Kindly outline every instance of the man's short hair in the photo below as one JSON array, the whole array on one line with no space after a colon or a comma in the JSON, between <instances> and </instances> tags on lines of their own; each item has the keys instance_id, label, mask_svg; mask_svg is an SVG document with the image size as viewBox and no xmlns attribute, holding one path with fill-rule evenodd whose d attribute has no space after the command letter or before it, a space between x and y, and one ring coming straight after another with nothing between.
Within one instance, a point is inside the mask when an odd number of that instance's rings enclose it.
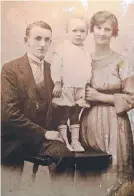
<instances>
[{"instance_id":1,"label":"man's short hair","mask_svg":"<svg viewBox=\"0 0 134 196\"><path fill-rule=\"evenodd\" d=\"M31 35L30 34L31 29L35 27L39 27L50 30L52 33L52 27L51 29L50 24L49 26L46 22L42 21L36 21L32 23L27 26L25 34L27 36Z\"/></svg>"}]
</instances>

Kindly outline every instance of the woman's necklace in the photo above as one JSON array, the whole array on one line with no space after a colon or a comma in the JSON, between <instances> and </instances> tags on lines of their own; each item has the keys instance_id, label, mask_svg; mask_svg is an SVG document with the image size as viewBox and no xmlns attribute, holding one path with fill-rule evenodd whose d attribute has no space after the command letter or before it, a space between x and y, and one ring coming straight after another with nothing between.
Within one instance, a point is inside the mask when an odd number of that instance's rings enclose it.
<instances>
[{"instance_id":1,"label":"woman's necklace","mask_svg":"<svg viewBox=\"0 0 134 196\"><path fill-rule=\"evenodd\" d=\"M106 55L96 57L93 55L91 55L92 59L92 60L99 61L105 58L110 56L113 52L112 50Z\"/></svg>"}]
</instances>

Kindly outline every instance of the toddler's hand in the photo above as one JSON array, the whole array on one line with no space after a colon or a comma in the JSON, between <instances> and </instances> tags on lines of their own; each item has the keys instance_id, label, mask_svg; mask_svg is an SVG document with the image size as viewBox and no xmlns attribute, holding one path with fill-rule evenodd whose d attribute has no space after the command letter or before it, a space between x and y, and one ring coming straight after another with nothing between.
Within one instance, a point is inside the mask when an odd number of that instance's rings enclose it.
<instances>
[{"instance_id":1,"label":"toddler's hand","mask_svg":"<svg viewBox=\"0 0 134 196\"><path fill-rule=\"evenodd\" d=\"M62 90L61 84L62 83L58 82L54 84L56 85L55 86L53 90L53 94L54 98L59 98L61 96Z\"/></svg>"}]
</instances>

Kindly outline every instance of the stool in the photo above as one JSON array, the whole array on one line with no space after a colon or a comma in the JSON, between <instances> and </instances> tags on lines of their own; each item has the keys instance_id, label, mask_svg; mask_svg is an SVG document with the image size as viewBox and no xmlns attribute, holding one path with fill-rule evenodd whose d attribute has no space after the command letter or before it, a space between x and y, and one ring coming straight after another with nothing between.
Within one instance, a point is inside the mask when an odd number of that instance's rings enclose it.
<instances>
[{"instance_id":1,"label":"stool","mask_svg":"<svg viewBox=\"0 0 134 196\"><path fill-rule=\"evenodd\" d=\"M29 156L24 158L24 166L21 181L18 192L18 195L38 195L37 193L41 191L42 192L44 192L44 186L47 193L48 192L50 191L50 179L48 167L52 162L52 158L48 156L44 156L44 157L38 155L36 156Z\"/></svg>"},{"instance_id":2,"label":"stool","mask_svg":"<svg viewBox=\"0 0 134 196\"><path fill-rule=\"evenodd\" d=\"M47 155L43 157L38 155L39 156L29 156L24 158L24 162L25 161L31 162L38 165L46 166L49 166L52 162L52 158L48 156Z\"/></svg>"},{"instance_id":3,"label":"stool","mask_svg":"<svg viewBox=\"0 0 134 196\"><path fill-rule=\"evenodd\" d=\"M26 165L26 161L27 162L33 163L32 178L33 182L35 180L36 174L38 170L39 166L44 166L42 167L47 166L48 166L52 163L52 159L49 155L48 157L47 155L42 157L42 156L37 155L35 156L28 156L24 158L24 167Z\"/></svg>"},{"instance_id":4,"label":"stool","mask_svg":"<svg viewBox=\"0 0 134 196\"><path fill-rule=\"evenodd\" d=\"M89 151L81 152L75 152L74 155L76 164L79 162L84 161L82 160L86 161L90 160L88 161L94 161L103 159L103 162L108 161L108 162L111 161L112 155L99 151L91 150L87 150Z\"/></svg>"},{"instance_id":5,"label":"stool","mask_svg":"<svg viewBox=\"0 0 134 196\"><path fill-rule=\"evenodd\" d=\"M52 158L51 157L46 155L46 156L43 157L38 155L39 156L35 155L37 156L29 156L24 158L24 162L25 161L33 163L33 171L32 176L33 180L35 180L36 174L38 170L39 166L49 166L52 162Z\"/></svg>"},{"instance_id":6,"label":"stool","mask_svg":"<svg viewBox=\"0 0 134 196\"><path fill-rule=\"evenodd\" d=\"M88 172L91 171L98 171L96 170L100 171L107 168L111 163L112 159L112 155L102 152L91 150L87 150L89 151L81 152L83 153L79 152L74 154L75 160L75 179L77 175L79 172L84 175Z\"/></svg>"}]
</instances>

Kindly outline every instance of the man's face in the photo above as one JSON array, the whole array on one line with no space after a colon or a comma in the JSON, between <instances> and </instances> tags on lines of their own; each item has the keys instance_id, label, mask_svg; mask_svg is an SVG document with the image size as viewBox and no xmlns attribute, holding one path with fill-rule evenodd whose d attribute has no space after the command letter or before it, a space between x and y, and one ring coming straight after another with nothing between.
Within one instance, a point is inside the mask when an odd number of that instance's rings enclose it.
<instances>
[{"instance_id":1,"label":"man's face","mask_svg":"<svg viewBox=\"0 0 134 196\"><path fill-rule=\"evenodd\" d=\"M51 43L52 34L50 30L46 29L36 26L34 27L30 30L29 36L25 38L25 41L29 49L29 52L33 55L40 59L41 61L45 56L46 52L47 52L49 47Z\"/></svg>"}]
</instances>

